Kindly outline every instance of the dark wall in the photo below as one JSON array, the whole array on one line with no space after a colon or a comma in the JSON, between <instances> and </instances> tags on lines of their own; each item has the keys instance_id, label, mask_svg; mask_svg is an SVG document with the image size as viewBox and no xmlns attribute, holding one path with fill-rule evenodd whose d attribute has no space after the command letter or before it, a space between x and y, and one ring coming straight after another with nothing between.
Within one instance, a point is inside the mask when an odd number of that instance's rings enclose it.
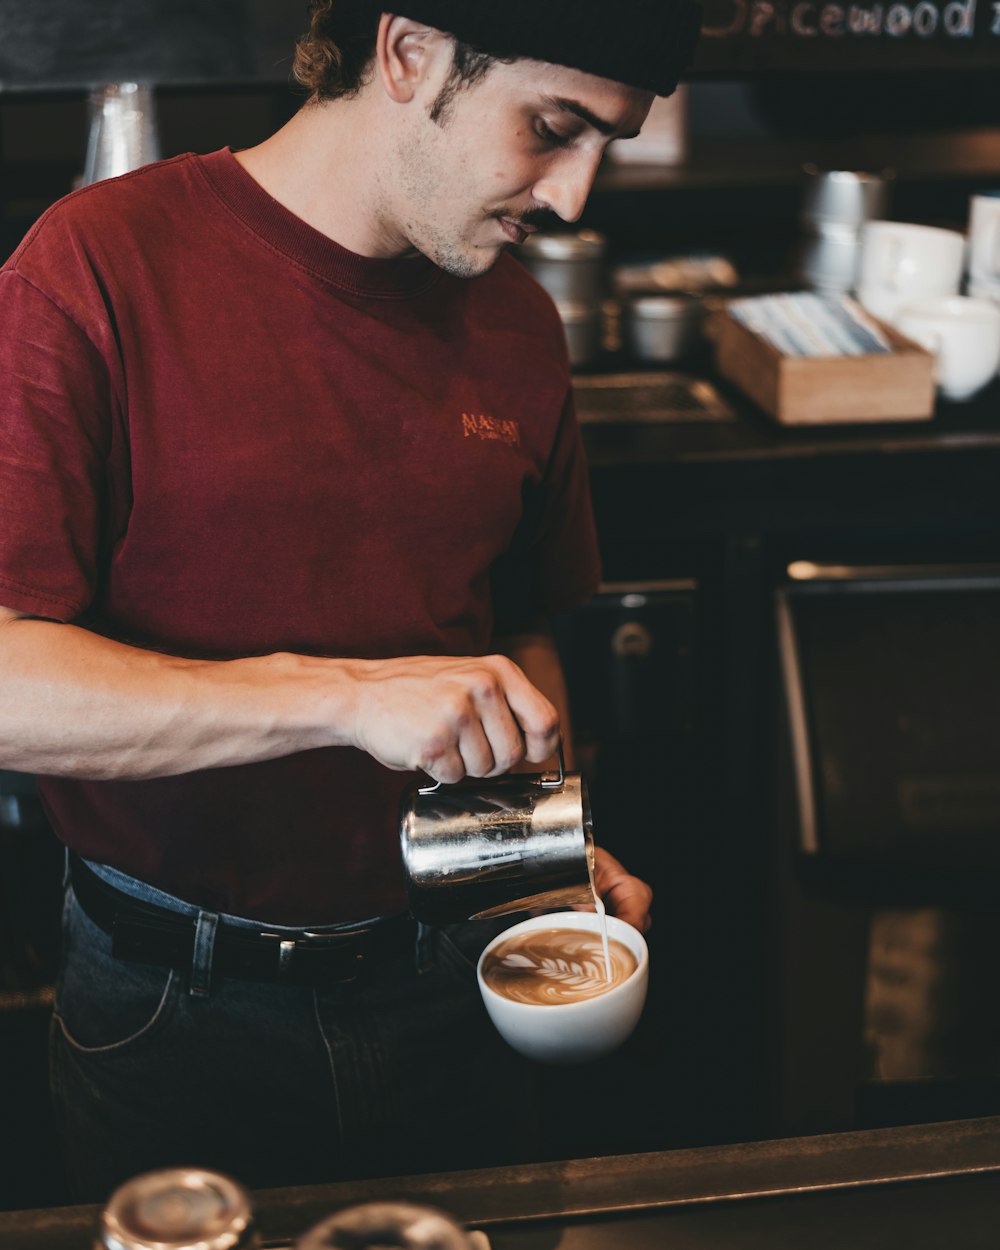
<instances>
[{"instance_id":1,"label":"dark wall","mask_svg":"<svg viewBox=\"0 0 1000 1250\"><path fill-rule=\"evenodd\" d=\"M282 78L290 42L306 22L306 0L82 0L0 0L0 83L8 89L84 86L95 81L133 79L167 84ZM827 74L965 71L1000 68L1000 22L988 0L706 0L702 39L694 64L695 77L728 78L784 73Z\"/></svg>"},{"instance_id":2,"label":"dark wall","mask_svg":"<svg viewBox=\"0 0 1000 1250\"><path fill-rule=\"evenodd\" d=\"M0 0L0 88L11 90L84 87L99 82L136 81L170 85L279 80L287 77L290 51L296 36L306 26L306 5L291 0L122 0Z\"/></svg>"}]
</instances>

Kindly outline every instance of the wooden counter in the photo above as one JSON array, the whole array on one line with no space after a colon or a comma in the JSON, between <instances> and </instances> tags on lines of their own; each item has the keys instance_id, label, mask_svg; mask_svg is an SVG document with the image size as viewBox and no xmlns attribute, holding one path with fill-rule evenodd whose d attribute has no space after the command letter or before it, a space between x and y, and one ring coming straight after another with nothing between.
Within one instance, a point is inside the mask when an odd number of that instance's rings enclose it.
<instances>
[{"instance_id":1,"label":"wooden counter","mask_svg":"<svg viewBox=\"0 0 1000 1250\"><path fill-rule=\"evenodd\" d=\"M995 488L1000 461L1000 378L967 404L939 404L933 420L795 428L781 427L724 384L716 383L729 413L679 413L673 418L649 421L624 391L620 407L588 420L585 391L579 399L602 542L611 555L623 531L640 538L724 535L728 529L745 533L792 532L816 525L850 532L884 519L895 530L907 519L919 529L968 517L970 521L1000 520L1000 492Z\"/></svg>"},{"instance_id":2,"label":"wooden counter","mask_svg":"<svg viewBox=\"0 0 1000 1250\"><path fill-rule=\"evenodd\" d=\"M344 1205L375 1200L404 1200L442 1207L468 1226L484 1229L495 1249L613 1245L625 1248L666 1245L682 1247L801 1246L806 1236L811 1247L906 1247L911 1250L947 1244L953 1250L993 1247L1000 1200L1000 1119L988 1118L932 1125L616 1157L257 1192L254 1196L265 1247L286 1247L305 1229ZM0 1250L89 1250L99 1209L93 1206L0 1214Z\"/></svg>"}]
</instances>

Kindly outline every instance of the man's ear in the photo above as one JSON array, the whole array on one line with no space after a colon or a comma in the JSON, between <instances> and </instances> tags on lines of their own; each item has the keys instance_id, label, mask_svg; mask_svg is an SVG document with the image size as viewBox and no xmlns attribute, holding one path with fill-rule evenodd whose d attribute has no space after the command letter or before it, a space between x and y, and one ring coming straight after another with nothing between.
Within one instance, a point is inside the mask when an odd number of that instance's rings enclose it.
<instances>
[{"instance_id":1,"label":"man's ear","mask_svg":"<svg viewBox=\"0 0 1000 1250\"><path fill-rule=\"evenodd\" d=\"M419 85L427 78L442 55L451 50L445 48L446 39L441 33L426 25L391 13L382 13L379 25L376 48L376 63L379 77L387 94L394 102L405 103L411 100Z\"/></svg>"}]
</instances>

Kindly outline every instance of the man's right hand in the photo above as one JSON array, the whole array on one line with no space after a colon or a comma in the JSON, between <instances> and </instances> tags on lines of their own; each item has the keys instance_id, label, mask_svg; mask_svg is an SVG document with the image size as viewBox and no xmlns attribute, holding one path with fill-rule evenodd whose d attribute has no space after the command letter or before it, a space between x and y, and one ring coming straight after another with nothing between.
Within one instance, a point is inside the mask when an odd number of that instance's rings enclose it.
<instances>
[{"instance_id":1,"label":"man's right hand","mask_svg":"<svg viewBox=\"0 0 1000 1250\"><path fill-rule=\"evenodd\" d=\"M397 770L422 770L437 782L454 783L466 776L491 777L505 772L524 759L537 764L546 761L557 751L560 728L558 711L528 680L519 667L503 655L478 658L409 657L382 661L363 661L352 667L356 683L353 737L356 745L387 767Z\"/></svg>"}]
</instances>

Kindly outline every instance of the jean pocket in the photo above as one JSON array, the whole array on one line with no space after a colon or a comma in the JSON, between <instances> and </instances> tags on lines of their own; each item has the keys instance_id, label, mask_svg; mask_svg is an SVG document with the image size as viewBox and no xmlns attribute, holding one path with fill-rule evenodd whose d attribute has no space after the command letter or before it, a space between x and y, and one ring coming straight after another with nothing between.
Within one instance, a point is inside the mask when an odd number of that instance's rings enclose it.
<instances>
[{"instance_id":1,"label":"jean pocket","mask_svg":"<svg viewBox=\"0 0 1000 1250\"><path fill-rule=\"evenodd\" d=\"M54 1021L69 1045L77 1051L91 1053L116 1051L153 1037L165 1026L182 991L180 974L168 968L136 964L115 958L111 953L111 939L84 915L69 891L63 919L63 958L55 993Z\"/></svg>"}]
</instances>

